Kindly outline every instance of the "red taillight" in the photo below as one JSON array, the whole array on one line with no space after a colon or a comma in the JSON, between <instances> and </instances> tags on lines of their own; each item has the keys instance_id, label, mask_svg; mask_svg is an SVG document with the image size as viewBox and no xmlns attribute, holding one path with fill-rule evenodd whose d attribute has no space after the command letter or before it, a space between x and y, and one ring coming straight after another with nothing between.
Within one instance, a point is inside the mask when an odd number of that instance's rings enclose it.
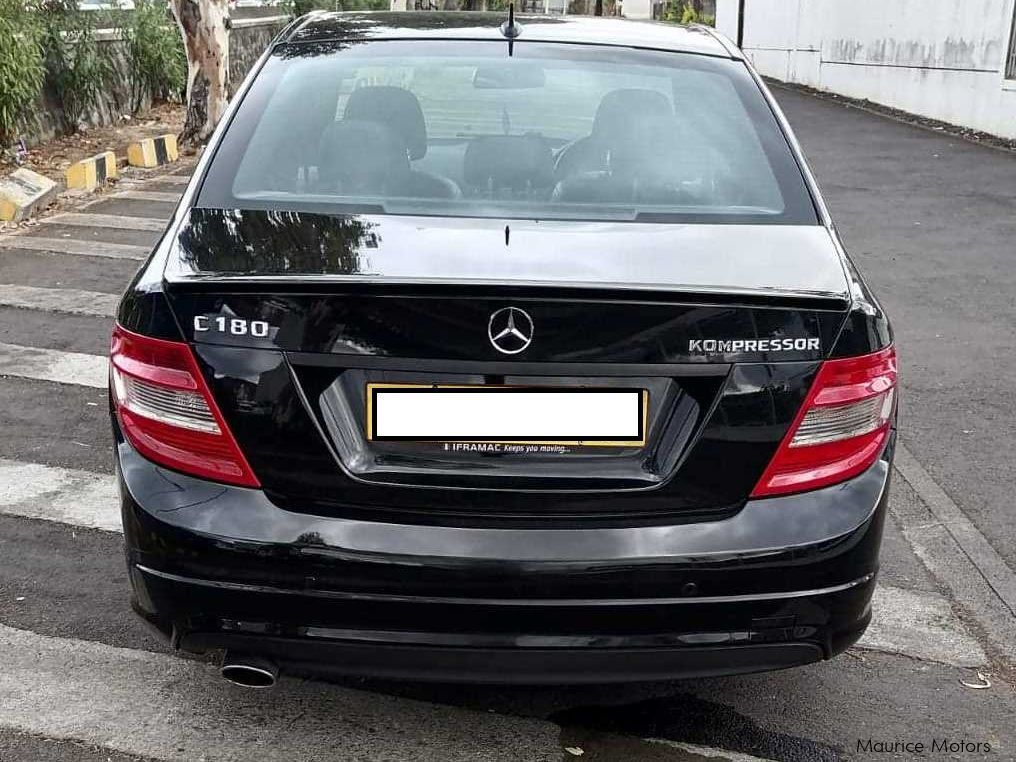
<instances>
[{"instance_id":1,"label":"red taillight","mask_svg":"<svg viewBox=\"0 0 1016 762\"><path fill-rule=\"evenodd\" d=\"M897 365L894 347L861 357L824 361L802 407L765 472L752 493L753 498L804 491L830 485L858 475L874 463L882 450L891 427L897 381Z\"/></svg>"},{"instance_id":2,"label":"red taillight","mask_svg":"<svg viewBox=\"0 0 1016 762\"><path fill-rule=\"evenodd\" d=\"M130 332L116 324L111 339L110 364L110 384L120 426L129 442L144 456L155 462L186 473L246 487L258 487L259 483L236 443L212 397L190 348L184 343L150 338Z\"/></svg>"}]
</instances>

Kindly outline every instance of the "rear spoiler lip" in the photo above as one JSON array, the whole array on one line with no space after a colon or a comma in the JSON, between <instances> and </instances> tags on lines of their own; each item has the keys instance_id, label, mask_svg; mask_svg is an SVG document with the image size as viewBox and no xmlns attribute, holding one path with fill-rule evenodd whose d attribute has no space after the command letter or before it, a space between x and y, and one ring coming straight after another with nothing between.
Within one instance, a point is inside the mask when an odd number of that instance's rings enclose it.
<instances>
[{"instance_id":1,"label":"rear spoiler lip","mask_svg":"<svg viewBox=\"0 0 1016 762\"><path fill-rule=\"evenodd\" d=\"M685 285L516 280L406 278L381 275L248 275L205 273L207 274L165 277L166 288L171 294L174 290L206 292L224 287L241 292L271 289L279 292L302 293L320 292L323 287L360 292L378 291L380 296L413 292L425 295L443 295L465 291L506 297L557 298L559 292L565 292L569 298L669 303L677 301L708 305L749 305L763 307L798 307L805 309L845 312L852 303L848 291L834 292L798 290L786 288L755 288Z\"/></svg>"}]
</instances>

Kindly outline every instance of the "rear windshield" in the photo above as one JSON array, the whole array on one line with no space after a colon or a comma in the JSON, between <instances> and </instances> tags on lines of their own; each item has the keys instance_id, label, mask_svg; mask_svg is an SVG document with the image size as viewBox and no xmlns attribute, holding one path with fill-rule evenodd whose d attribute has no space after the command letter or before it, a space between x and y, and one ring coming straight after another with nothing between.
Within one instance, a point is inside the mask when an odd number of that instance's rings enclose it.
<instances>
[{"instance_id":1,"label":"rear windshield","mask_svg":"<svg viewBox=\"0 0 1016 762\"><path fill-rule=\"evenodd\" d=\"M504 42L377 41L364 43L292 44L276 49L243 102L213 160L198 201L209 207L465 217L615 221L816 224L816 215L800 171L771 110L742 62L704 56L574 44L516 43L511 57Z\"/></svg>"}]
</instances>

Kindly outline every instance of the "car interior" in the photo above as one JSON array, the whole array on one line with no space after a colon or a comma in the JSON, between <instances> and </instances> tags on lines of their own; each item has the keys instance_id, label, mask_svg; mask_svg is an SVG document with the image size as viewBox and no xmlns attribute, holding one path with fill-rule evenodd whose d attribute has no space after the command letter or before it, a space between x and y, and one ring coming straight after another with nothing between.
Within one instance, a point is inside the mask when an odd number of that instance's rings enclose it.
<instances>
[{"instance_id":1,"label":"car interior","mask_svg":"<svg viewBox=\"0 0 1016 762\"><path fill-rule=\"evenodd\" d=\"M391 86L365 86L352 91L340 120L326 127L320 139L316 177L309 183L308 190L317 193L447 199L460 197L535 200L540 198L579 203L644 201L651 203L694 202L692 195L681 188L681 181L694 179L682 170L681 152L665 150L681 130L669 101L659 92L641 89L618 89L607 94L598 107L591 134L558 147L540 134L479 135L453 145L440 146L428 162L429 144L424 114L416 96L408 90Z\"/></svg>"},{"instance_id":2,"label":"car interior","mask_svg":"<svg viewBox=\"0 0 1016 762\"><path fill-rule=\"evenodd\" d=\"M691 85L686 92L668 78L656 77L650 86L605 87L571 94L584 111L578 115L553 102L558 92L543 91L544 69L496 67L476 68L471 78L454 82L455 89L413 72L415 83L391 83L392 73L373 79L361 76L316 80L313 87L278 88L267 111L290 112L298 103L301 120L265 118L253 135L237 173L233 191L238 200L284 196L378 207L412 213L419 209L458 214L466 209L485 210L597 210L592 216L630 218L646 208L750 209L770 214L782 211L780 192L758 140L732 94L728 102L709 103ZM713 125L706 134L701 123ZM614 82L630 84L617 75Z\"/></svg>"}]
</instances>

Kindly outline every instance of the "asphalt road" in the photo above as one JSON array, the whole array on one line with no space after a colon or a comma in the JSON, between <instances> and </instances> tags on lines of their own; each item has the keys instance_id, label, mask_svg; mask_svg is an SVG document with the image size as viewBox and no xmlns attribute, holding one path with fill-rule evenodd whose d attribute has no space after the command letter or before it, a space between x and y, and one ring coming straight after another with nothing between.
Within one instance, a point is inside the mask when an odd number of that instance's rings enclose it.
<instances>
[{"instance_id":1,"label":"asphalt road","mask_svg":"<svg viewBox=\"0 0 1016 762\"><path fill-rule=\"evenodd\" d=\"M346 760L573 760L572 747L591 760L829 760L851 758L1016 759L1016 694L1009 683L1016 663L1016 631L1008 588L1016 562L1011 537L1014 360L1013 234L1016 230L1016 156L914 128L797 92L778 92L804 144L848 246L894 317L904 372L902 444L873 625L860 647L829 663L779 673L646 685L570 688L501 688L353 681L333 685L287 677L274 692L247 692L219 681L213 663L174 655L129 613L119 534L108 509L114 499L102 373L112 304L172 209L190 169L178 165L169 176L134 176L74 214L0 237L0 690L0 760ZM858 751L866 740L926 744L922 755ZM992 751L932 752L934 739L992 745ZM992 682L987 690L964 687L980 681L979 672Z\"/></svg>"},{"instance_id":2,"label":"asphalt road","mask_svg":"<svg viewBox=\"0 0 1016 762\"><path fill-rule=\"evenodd\" d=\"M792 91L777 91L811 162L849 252L879 294L893 321L903 366L902 440L1007 560L1016 568L1012 495L1016 489L1016 461L1012 456L1016 416L1016 385L1013 381L1016 329L1016 155L899 123Z\"/></svg>"}]
</instances>

